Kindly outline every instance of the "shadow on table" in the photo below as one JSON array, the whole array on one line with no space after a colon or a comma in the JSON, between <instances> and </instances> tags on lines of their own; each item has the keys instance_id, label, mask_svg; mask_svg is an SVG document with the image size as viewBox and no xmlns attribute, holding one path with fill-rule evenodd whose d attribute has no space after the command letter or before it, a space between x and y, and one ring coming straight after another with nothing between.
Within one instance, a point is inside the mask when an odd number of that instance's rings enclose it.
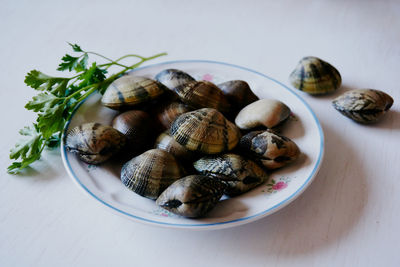
<instances>
[{"instance_id":1,"label":"shadow on table","mask_svg":"<svg viewBox=\"0 0 400 267\"><path fill-rule=\"evenodd\" d=\"M323 124L326 139L325 156L320 171L315 180L307 190L300 197L287 207L272 215L253 223L220 231L221 235L229 235L239 242L243 242L246 246L239 246L241 254L253 257L268 258L272 256L296 255L298 254L311 253L324 247L332 245L342 238L348 235L358 223L367 202L368 190L360 155L340 136L340 129L329 128ZM207 236L217 242L220 234L212 233Z\"/></svg>"}]
</instances>

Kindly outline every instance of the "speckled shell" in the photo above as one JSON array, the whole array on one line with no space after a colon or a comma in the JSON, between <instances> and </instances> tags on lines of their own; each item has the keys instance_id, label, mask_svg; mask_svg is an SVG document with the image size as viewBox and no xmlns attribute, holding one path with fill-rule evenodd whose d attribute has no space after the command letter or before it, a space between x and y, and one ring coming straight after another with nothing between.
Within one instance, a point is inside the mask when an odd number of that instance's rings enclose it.
<instances>
[{"instance_id":1,"label":"speckled shell","mask_svg":"<svg viewBox=\"0 0 400 267\"><path fill-rule=\"evenodd\" d=\"M157 148L168 152L175 156L178 159L184 161L189 161L195 158L195 153L187 149L183 146L177 142L176 143L175 139L170 136L167 131L160 134L157 139L155 143L155 148Z\"/></svg>"},{"instance_id":2,"label":"speckled shell","mask_svg":"<svg viewBox=\"0 0 400 267\"><path fill-rule=\"evenodd\" d=\"M268 128L274 127L288 118L291 112L288 106L280 101L272 99L262 99L248 105L241 110L236 117L235 120L236 125L241 129L246 130L252 129L260 126L264 126Z\"/></svg>"},{"instance_id":3,"label":"speckled shell","mask_svg":"<svg viewBox=\"0 0 400 267\"><path fill-rule=\"evenodd\" d=\"M240 138L240 131L235 125L227 120L221 113L214 109L208 108L201 109L186 113L179 116L173 123L170 129L170 135L180 144L189 150L196 151L207 154L216 154L233 149L237 144Z\"/></svg>"},{"instance_id":4,"label":"speckled shell","mask_svg":"<svg viewBox=\"0 0 400 267\"><path fill-rule=\"evenodd\" d=\"M193 110L193 109L186 105L182 103L177 102L173 102L168 104L160 106L155 111L155 117L157 121L161 126L163 130L169 129L172 123L178 116L190 111Z\"/></svg>"},{"instance_id":5,"label":"speckled shell","mask_svg":"<svg viewBox=\"0 0 400 267\"><path fill-rule=\"evenodd\" d=\"M152 130L151 119L149 115L145 112L140 110L132 110L120 114L115 117L112 122L112 126L127 137L127 146L129 150L133 153L137 152L141 152L145 148L151 146L150 143L155 140L151 137L153 136Z\"/></svg>"},{"instance_id":6,"label":"speckled shell","mask_svg":"<svg viewBox=\"0 0 400 267\"><path fill-rule=\"evenodd\" d=\"M222 180L226 182L228 186L224 192L229 196L235 196L246 192L256 187L268 179L267 173L253 161L236 154L229 153L218 156L212 156L204 157L193 163L196 170L203 174L211 176Z\"/></svg>"},{"instance_id":7,"label":"speckled shell","mask_svg":"<svg viewBox=\"0 0 400 267\"><path fill-rule=\"evenodd\" d=\"M296 88L307 93L315 95L324 94L332 92L336 90L340 87L341 83L341 78L340 74L337 69L330 64L316 57L305 57L301 59L294 71L290 74L289 79L291 84Z\"/></svg>"},{"instance_id":8,"label":"speckled shell","mask_svg":"<svg viewBox=\"0 0 400 267\"><path fill-rule=\"evenodd\" d=\"M207 107L216 109L223 113L228 113L231 107L226 97L221 90L217 86L210 82L206 81L193 81L185 84L174 89L178 95L181 101L196 108L205 108Z\"/></svg>"},{"instance_id":9,"label":"speckled shell","mask_svg":"<svg viewBox=\"0 0 400 267\"><path fill-rule=\"evenodd\" d=\"M121 172L121 180L125 186L140 195L151 199L155 199L171 184L175 181L184 176L184 170L181 168L173 155L165 151L158 149L151 149L136 157L135 157L123 165Z\"/></svg>"},{"instance_id":10,"label":"speckled shell","mask_svg":"<svg viewBox=\"0 0 400 267\"><path fill-rule=\"evenodd\" d=\"M227 98L229 102L234 109L239 111L241 109L245 106L249 104L258 100L260 99L252 92L247 82L240 80L231 80L233 81L228 81L217 85L223 92Z\"/></svg>"},{"instance_id":11,"label":"speckled shell","mask_svg":"<svg viewBox=\"0 0 400 267\"><path fill-rule=\"evenodd\" d=\"M214 208L222 196L226 186L224 183L210 177L199 175L190 175L175 182L166 189L159 197L156 202L156 204L169 211L182 216L189 217L199 217L203 216L213 208Z\"/></svg>"},{"instance_id":12,"label":"speckled shell","mask_svg":"<svg viewBox=\"0 0 400 267\"><path fill-rule=\"evenodd\" d=\"M333 100L333 104L334 108L344 115L357 122L364 123L372 123L377 121L389 110L393 103L393 98L387 94L381 91L372 89L359 89L357 90L352 90L345 93Z\"/></svg>"},{"instance_id":13,"label":"speckled shell","mask_svg":"<svg viewBox=\"0 0 400 267\"><path fill-rule=\"evenodd\" d=\"M244 153L257 159L268 169L274 169L279 168L297 159L300 153L298 146L290 139L267 130L268 131L254 131L247 134L242 137L239 144L239 147Z\"/></svg>"},{"instance_id":14,"label":"speckled shell","mask_svg":"<svg viewBox=\"0 0 400 267\"><path fill-rule=\"evenodd\" d=\"M126 139L124 135L110 126L102 125L98 123L86 123L72 129L67 135L66 140L66 146L69 151L77 154L81 160L90 164L98 164L104 162L121 149L126 144Z\"/></svg>"},{"instance_id":15,"label":"speckled shell","mask_svg":"<svg viewBox=\"0 0 400 267\"><path fill-rule=\"evenodd\" d=\"M129 75L125 75L112 82L106 90L103 96L101 101L103 105L113 109L119 109L128 108L155 98L161 95L165 91L164 86L153 80L144 77Z\"/></svg>"},{"instance_id":16,"label":"speckled shell","mask_svg":"<svg viewBox=\"0 0 400 267\"><path fill-rule=\"evenodd\" d=\"M174 69L166 69L157 74L155 77L156 80L161 83L168 88L174 91L176 87L183 85L188 82L195 81L195 79L188 74L180 70Z\"/></svg>"}]
</instances>

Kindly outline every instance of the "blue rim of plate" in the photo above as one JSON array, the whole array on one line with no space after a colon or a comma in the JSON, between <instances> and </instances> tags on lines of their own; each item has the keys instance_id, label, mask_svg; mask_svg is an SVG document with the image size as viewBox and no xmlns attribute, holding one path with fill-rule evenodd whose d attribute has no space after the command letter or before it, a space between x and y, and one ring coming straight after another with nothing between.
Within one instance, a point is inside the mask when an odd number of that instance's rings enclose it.
<instances>
[{"instance_id":1,"label":"blue rim of plate","mask_svg":"<svg viewBox=\"0 0 400 267\"><path fill-rule=\"evenodd\" d=\"M324 152L324 135L320 123L315 114L307 102L294 91L279 81L264 74L248 68L228 63L208 60L177 60L175 61L171 61L163 62L141 67L132 70L129 72L134 72L140 70L156 66L179 63L204 63L217 64L236 68L254 73L276 83L284 88L297 97L306 107L313 117L317 125L320 137L320 149L317 161L311 173L304 183L291 195L277 204L263 211L253 215L228 221L202 224L180 224L157 221L145 218L129 213L117 208L101 199L87 188L79 179L73 170L68 159L68 156L64 141L68 127L74 115L79 108L86 100L82 101L73 111L70 119L66 124L63 131L61 150L62 158L69 174L89 195L104 205L121 214L137 220L155 225L185 228L193 227L198 228L223 225L227 225L246 221L250 222L263 217L276 210L285 206L295 199L306 187L312 181L320 167Z\"/></svg>"}]
</instances>

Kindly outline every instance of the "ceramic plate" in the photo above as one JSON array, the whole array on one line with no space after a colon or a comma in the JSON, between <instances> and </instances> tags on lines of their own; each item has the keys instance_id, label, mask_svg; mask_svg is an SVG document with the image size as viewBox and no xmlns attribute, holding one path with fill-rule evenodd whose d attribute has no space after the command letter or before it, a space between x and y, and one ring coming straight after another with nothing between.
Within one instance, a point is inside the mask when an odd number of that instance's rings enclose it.
<instances>
[{"instance_id":1,"label":"ceramic plate","mask_svg":"<svg viewBox=\"0 0 400 267\"><path fill-rule=\"evenodd\" d=\"M112 162L105 163L99 166L89 165L79 160L75 155L67 152L63 143L61 150L65 167L74 182L93 199L109 210L133 220L153 225L177 228L198 229L217 229L230 227L248 223L257 220L273 213L287 205L296 198L310 185L320 166L323 156L324 142L322 129L315 115L306 102L290 89L281 83L261 73L242 67L225 63L209 61L189 60L169 62L143 67L133 71L132 75L144 76L152 78L160 71L169 68L181 69L199 80L207 80L217 84L225 81L238 79L247 81L254 92L261 98L274 98L286 103L291 109L293 114L284 126L282 134L296 142L302 152L301 157L294 163L277 171L271 173L269 181L247 193L234 198L223 198L220 202L205 218L197 219L189 219L175 215L156 206L155 202L137 195L124 187L119 178L120 165ZM100 105L100 94L94 94L76 109L72 118L66 126L64 134L77 125L87 122L98 122L108 125L117 113Z\"/></svg>"}]
</instances>

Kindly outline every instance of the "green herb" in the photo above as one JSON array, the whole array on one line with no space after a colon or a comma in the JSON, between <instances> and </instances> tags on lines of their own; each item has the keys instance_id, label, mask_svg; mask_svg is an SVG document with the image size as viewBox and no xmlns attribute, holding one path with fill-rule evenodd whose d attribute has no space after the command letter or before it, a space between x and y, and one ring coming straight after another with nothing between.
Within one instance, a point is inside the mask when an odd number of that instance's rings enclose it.
<instances>
[{"instance_id":1,"label":"green herb","mask_svg":"<svg viewBox=\"0 0 400 267\"><path fill-rule=\"evenodd\" d=\"M10 165L7 170L9 173L16 174L40 158L42 151L47 147L57 147L60 143L62 131L66 122L70 119L72 113L75 107L92 93L97 92L104 93L109 84L129 70L136 68L147 61L167 54L162 53L149 57L144 57L134 54L129 54L114 60L108 58L95 52L85 51L77 44L69 44L77 55L73 56L67 53L56 70L74 72L73 76L68 78L64 77L55 77L49 76L37 70L33 70L28 73L25 78L25 83L40 92L30 100L24 107L37 113L37 120L31 126L27 126L20 130L19 132L24 138L17 143L14 148L10 150L10 159L17 160ZM89 65L89 55L94 55L107 60L107 63L101 64L94 62ZM122 68L122 70L106 78L107 70L112 66L117 66ZM120 63L120 61L130 57L140 60L132 65L125 65Z\"/></svg>"}]
</instances>

